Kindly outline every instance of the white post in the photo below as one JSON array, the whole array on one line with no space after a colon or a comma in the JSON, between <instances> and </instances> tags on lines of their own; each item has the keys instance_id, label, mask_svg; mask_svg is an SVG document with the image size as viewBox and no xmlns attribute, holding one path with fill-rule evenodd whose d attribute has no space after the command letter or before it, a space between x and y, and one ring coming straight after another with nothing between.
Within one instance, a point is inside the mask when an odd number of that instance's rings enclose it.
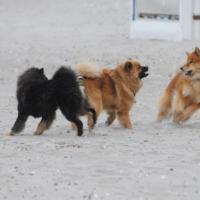
<instances>
[{"instance_id":1,"label":"white post","mask_svg":"<svg viewBox=\"0 0 200 200\"><path fill-rule=\"evenodd\" d=\"M180 20L182 32L182 38L185 39L192 39L192 32L193 16L193 0L180 0Z\"/></svg>"},{"instance_id":2,"label":"white post","mask_svg":"<svg viewBox=\"0 0 200 200\"><path fill-rule=\"evenodd\" d=\"M198 40L200 40L200 20L193 20L193 39ZM194 4L193 13L195 16L200 16L200 0L194 0Z\"/></svg>"}]
</instances>

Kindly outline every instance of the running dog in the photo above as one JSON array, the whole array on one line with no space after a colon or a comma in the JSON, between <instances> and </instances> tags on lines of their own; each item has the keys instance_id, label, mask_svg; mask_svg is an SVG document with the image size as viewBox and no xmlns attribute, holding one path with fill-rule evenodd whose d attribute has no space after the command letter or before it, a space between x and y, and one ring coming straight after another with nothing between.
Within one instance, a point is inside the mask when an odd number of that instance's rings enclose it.
<instances>
[{"instance_id":1,"label":"running dog","mask_svg":"<svg viewBox=\"0 0 200 200\"><path fill-rule=\"evenodd\" d=\"M185 64L180 68L179 72L175 74L171 81L169 83L162 97L161 97L159 110L158 117L158 121L168 118L172 116L174 122L179 123L187 121L200 107L200 49L196 47L194 51L190 53L187 53L187 60Z\"/></svg>"}]
</instances>

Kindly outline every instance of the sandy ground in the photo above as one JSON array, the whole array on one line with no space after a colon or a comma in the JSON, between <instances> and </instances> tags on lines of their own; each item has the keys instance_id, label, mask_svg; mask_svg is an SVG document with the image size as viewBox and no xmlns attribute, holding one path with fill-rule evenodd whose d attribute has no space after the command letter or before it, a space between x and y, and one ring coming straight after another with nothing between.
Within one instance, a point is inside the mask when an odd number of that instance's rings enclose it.
<instances>
[{"instance_id":1,"label":"sandy ground","mask_svg":"<svg viewBox=\"0 0 200 200\"><path fill-rule=\"evenodd\" d=\"M200 46L200 42L191 41L177 42L134 40L129 40L128 36L129 30L129 10L130 2L122 0L84 0L64 1L42 0L38 1L28 0L0 0L0 108L1 112L0 117L0 199L17 200L25 199L30 200L79 200L83 199L90 200L183 200L200 200L200 113L195 114L190 121L180 127L168 121L161 124L156 123L157 102L170 77L182 63L185 58L185 51L190 51L196 46ZM79 138L69 129L69 124L58 111L57 119L50 130L40 137L34 136L33 132L39 120L30 118L23 133L13 137L6 136L16 117L16 106L15 91L17 76L25 69L32 66L44 67L46 74L50 77L61 64L69 65L81 62L94 62L102 66L112 67L130 57L134 58L150 66L150 76L144 81L144 85L137 97L137 102L131 114L131 118L134 125L133 131L121 129L117 121L110 127L103 125L107 115L102 114L93 133L90 133L85 125L84 136Z\"/></svg>"}]
</instances>

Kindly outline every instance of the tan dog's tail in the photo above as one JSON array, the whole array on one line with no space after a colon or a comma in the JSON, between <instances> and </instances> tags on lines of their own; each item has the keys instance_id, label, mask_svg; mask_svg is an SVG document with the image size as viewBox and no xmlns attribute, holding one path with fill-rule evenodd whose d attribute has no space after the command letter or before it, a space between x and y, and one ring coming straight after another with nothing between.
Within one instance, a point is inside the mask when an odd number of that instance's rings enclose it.
<instances>
[{"instance_id":1,"label":"tan dog's tail","mask_svg":"<svg viewBox=\"0 0 200 200\"><path fill-rule=\"evenodd\" d=\"M96 78L100 76L101 70L96 66L92 64L78 64L74 66L74 70L80 75L86 78Z\"/></svg>"},{"instance_id":2,"label":"tan dog's tail","mask_svg":"<svg viewBox=\"0 0 200 200\"><path fill-rule=\"evenodd\" d=\"M171 113L172 107L172 105L173 95L177 85L177 83L180 77L180 73L177 73L170 82L165 90L164 94L163 95L160 100L159 110L158 117L158 121L162 121L162 119L169 117Z\"/></svg>"}]
</instances>

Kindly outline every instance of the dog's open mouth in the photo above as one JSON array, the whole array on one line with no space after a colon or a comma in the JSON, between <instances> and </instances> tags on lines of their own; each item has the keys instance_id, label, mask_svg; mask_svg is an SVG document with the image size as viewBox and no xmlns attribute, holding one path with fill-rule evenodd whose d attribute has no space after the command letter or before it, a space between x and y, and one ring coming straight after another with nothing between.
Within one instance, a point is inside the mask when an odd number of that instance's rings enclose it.
<instances>
[{"instance_id":1,"label":"dog's open mouth","mask_svg":"<svg viewBox=\"0 0 200 200\"><path fill-rule=\"evenodd\" d=\"M180 69L182 73L186 76L190 77L193 76L193 71L191 70L187 70L183 68L185 67L181 67Z\"/></svg>"},{"instance_id":2,"label":"dog's open mouth","mask_svg":"<svg viewBox=\"0 0 200 200\"><path fill-rule=\"evenodd\" d=\"M185 74L187 76L191 77L193 75L192 70L188 70L190 71L186 71Z\"/></svg>"},{"instance_id":3,"label":"dog's open mouth","mask_svg":"<svg viewBox=\"0 0 200 200\"><path fill-rule=\"evenodd\" d=\"M148 70L148 66L143 66L141 69L141 71L139 75L140 80L141 79L146 77L150 74L148 72L147 74Z\"/></svg>"}]
</instances>

